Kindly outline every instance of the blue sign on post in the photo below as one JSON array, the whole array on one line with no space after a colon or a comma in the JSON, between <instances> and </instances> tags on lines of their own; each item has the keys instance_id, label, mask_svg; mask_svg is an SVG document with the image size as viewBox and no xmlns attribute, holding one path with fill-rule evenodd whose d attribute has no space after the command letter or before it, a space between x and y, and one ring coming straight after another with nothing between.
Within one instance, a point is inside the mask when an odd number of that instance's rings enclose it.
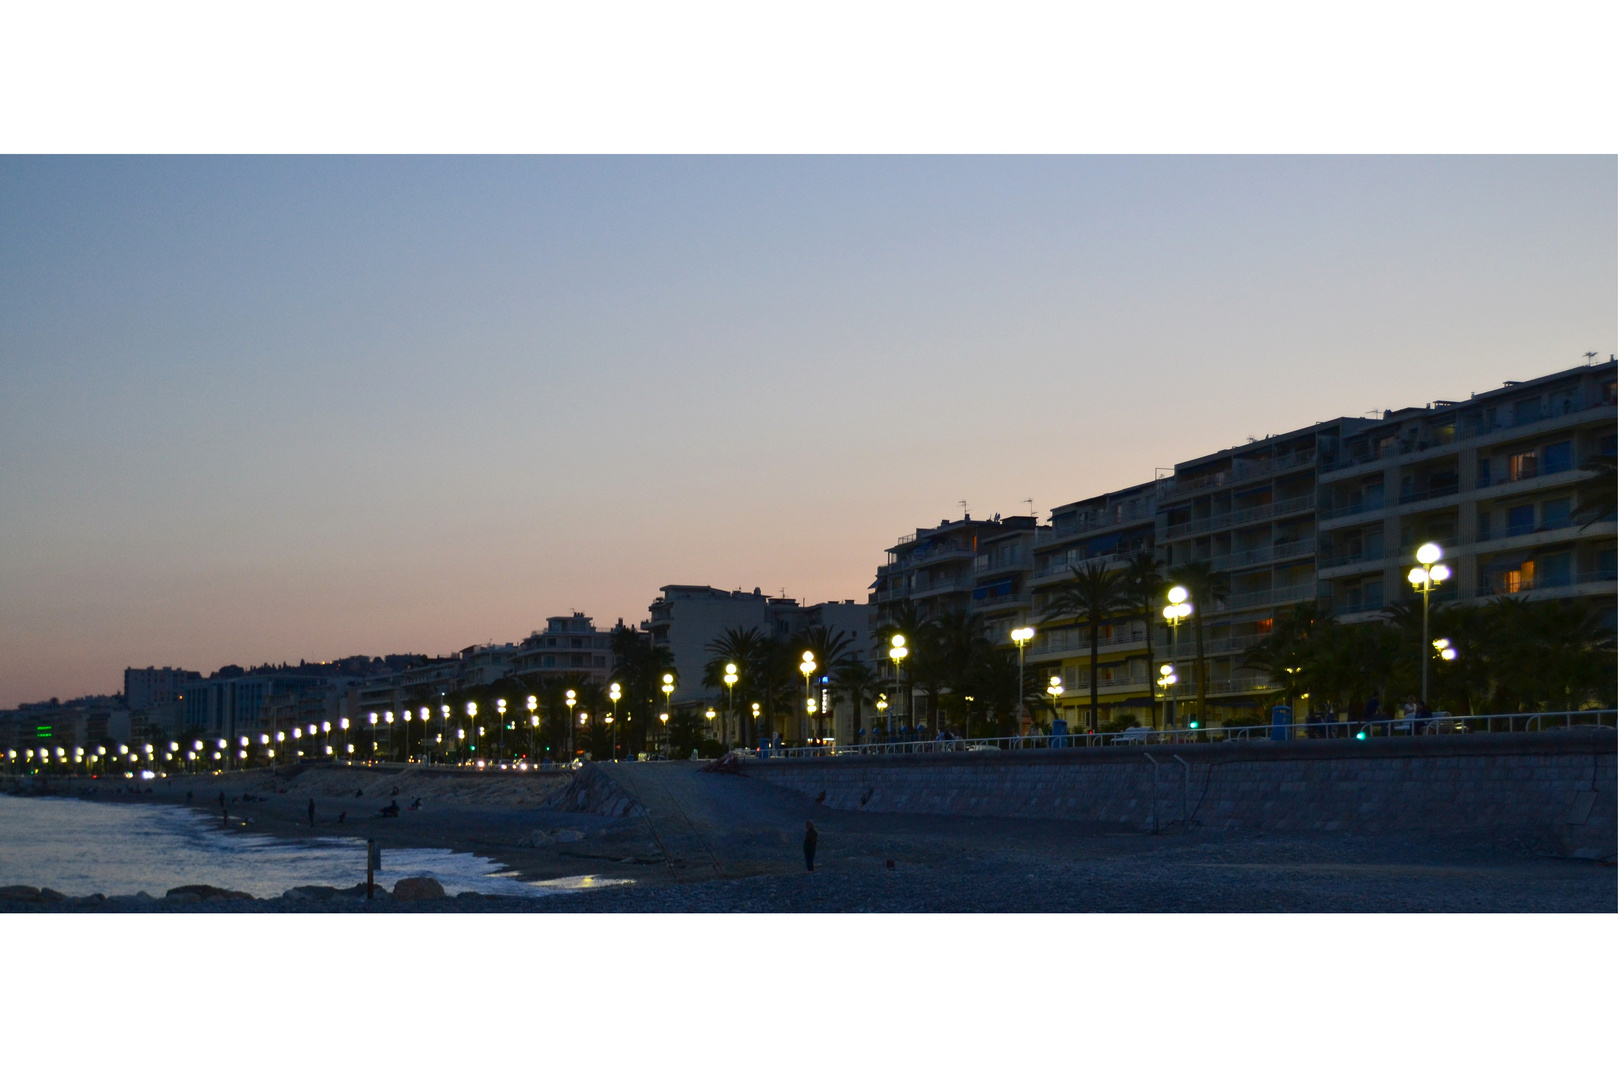
<instances>
[{"instance_id":1,"label":"blue sign on post","mask_svg":"<svg viewBox=\"0 0 1620 1080\"><path fill-rule=\"evenodd\" d=\"M1292 708L1287 705L1276 705L1272 709L1270 738L1275 741L1283 741L1289 737L1289 730L1292 725Z\"/></svg>"},{"instance_id":2,"label":"blue sign on post","mask_svg":"<svg viewBox=\"0 0 1620 1080\"><path fill-rule=\"evenodd\" d=\"M1065 718L1059 717L1054 719L1052 726L1052 738L1049 744L1054 747L1063 747L1068 745L1068 726Z\"/></svg>"}]
</instances>

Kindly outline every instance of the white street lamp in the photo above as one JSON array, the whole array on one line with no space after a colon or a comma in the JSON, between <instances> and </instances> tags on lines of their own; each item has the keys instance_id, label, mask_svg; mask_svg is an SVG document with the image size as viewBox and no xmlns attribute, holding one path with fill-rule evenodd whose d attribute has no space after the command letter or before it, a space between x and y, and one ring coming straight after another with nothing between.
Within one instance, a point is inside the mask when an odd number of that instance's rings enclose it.
<instances>
[{"instance_id":1,"label":"white street lamp","mask_svg":"<svg viewBox=\"0 0 1620 1080\"><path fill-rule=\"evenodd\" d=\"M1450 568L1439 561L1443 555L1440 545L1430 542L1420 546L1415 553L1419 566L1413 568L1408 574L1408 580L1423 597L1423 615L1422 640L1428 642L1430 593L1440 583L1448 580L1451 575ZM1426 707L1428 703L1428 648L1420 647L1421 666L1421 702Z\"/></svg>"}]
</instances>

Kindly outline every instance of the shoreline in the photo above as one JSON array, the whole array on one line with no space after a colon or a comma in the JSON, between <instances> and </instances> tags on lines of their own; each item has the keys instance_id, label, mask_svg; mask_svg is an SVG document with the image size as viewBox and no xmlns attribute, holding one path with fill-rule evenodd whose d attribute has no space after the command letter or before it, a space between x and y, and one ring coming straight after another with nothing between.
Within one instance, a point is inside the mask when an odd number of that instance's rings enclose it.
<instances>
[{"instance_id":1,"label":"shoreline","mask_svg":"<svg viewBox=\"0 0 1620 1080\"><path fill-rule=\"evenodd\" d=\"M390 848L439 850L485 858L496 864L501 876L528 883L598 877L638 881L662 862L647 850L638 822L546 809L542 803L568 786L572 774L562 770L531 773L458 771L321 765L273 775L266 771L157 778L140 785L151 794L129 792L134 782L122 777L57 779L42 790L5 792L16 797L78 799L104 805L158 805L191 809L202 827L302 844L333 837L377 841L385 854ZM293 884L347 889L365 878L363 855L359 857L352 880ZM380 817L379 811L392 802L403 808L397 817ZM309 821L310 799L315 801L315 823ZM403 809L420 797L421 810ZM255 903L278 902L276 897L259 897ZM27 882L0 882L2 887Z\"/></svg>"}]
</instances>

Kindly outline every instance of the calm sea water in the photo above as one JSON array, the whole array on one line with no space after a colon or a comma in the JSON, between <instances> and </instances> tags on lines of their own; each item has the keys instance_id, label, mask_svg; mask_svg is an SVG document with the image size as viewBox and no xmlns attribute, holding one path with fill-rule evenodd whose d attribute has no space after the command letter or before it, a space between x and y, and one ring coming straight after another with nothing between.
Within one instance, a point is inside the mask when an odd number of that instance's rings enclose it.
<instances>
[{"instance_id":1,"label":"calm sea water","mask_svg":"<svg viewBox=\"0 0 1620 1080\"><path fill-rule=\"evenodd\" d=\"M0 885L21 884L53 888L69 896L134 894L143 891L155 897L184 884L208 884L268 898L300 885L332 885L343 889L365 879L365 841L355 838L318 838L308 842L281 840L244 831L222 831L195 811L168 805L101 804L72 798L0 796ZM529 895L610 882L585 878L529 884L517 880L491 859L443 849L385 849L377 882L391 889L400 877L433 876L451 895L463 891L508 895Z\"/></svg>"}]
</instances>

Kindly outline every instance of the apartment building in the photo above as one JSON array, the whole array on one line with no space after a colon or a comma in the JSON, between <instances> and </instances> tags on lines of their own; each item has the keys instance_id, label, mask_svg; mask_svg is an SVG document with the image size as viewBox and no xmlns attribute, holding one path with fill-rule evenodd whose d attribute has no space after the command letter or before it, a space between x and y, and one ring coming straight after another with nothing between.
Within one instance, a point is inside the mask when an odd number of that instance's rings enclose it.
<instances>
[{"instance_id":1,"label":"apartment building","mask_svg":"<svg viewBox=\"0 0 1620 1080\"><path fill-rule=\"evenodd\" d=\"M1051 511L1052 526L1039 530L1034 541L1034 567L1029 579L1033 600L1031 625L1038 630L1026 653L1041 682L1053 675L1059 677L1065 690L1057 705L1072 729L1088 727L1091 682L1089 629L1057 613L1054 599L1081 565L1101 559L1107 568L1119 571L1137 553L1154 550L1157 487L1151 482L1058 506ZM1153 713L1147 642L1149 628L1140 614L1122 614L1098 626L1098 708L1104 721L1128 715L1131 722L1148 723ZM1006 643L1010 635L998 627L991 640Z\"/></svg>"},{"instance_id":2,"label":"apartment building","mask_svg":"<svg viewBox=\"0 0 1620 1080\"><path fill-rule=\"evenodd\" d=\"M519 675L563 676L582 681L606 682L614 666L611 632L596 628L592 619L584 613L574 612L570 615L547 618L546 629L533 633L520 644L513 659L512 672Z\"/></svg>"},{"instance_id":3,"label":"apartment building","mask_svg":"<svg viewBox=\"0 0 1620 1080\"><path fill-rule=\"evenodd\" d=\"M157 668L150 666L142 669L126 668L124 674L124 694L127 706L131 711L140 712L156 706L169 705L179 700L181 689L187 683L199 681L201 677L199 672L169 667Z\"/></svg>"},{"instance_id":4,"label":"apartment building","mask_svg":"<svg viewBox=\"0 0 1620 1080\"><path fill-rule=\"evenodd\" d=\"M886 564L879 566L871 590L871 624L873 629L893 620L896 604L908 600L919 618L934 618L952 611L975 610L996 626L1010 626L1029 610L1031 599L1027 578L1032 571L1037 524L1033 516L975 520L966 514L959 521L942 520L939 525L902 536L887 552Z\"/></svg>"},{"instance_id":5,"label":"apartment building","mask_svg":"<svg viewBox=\"0 0 1620 1080\"><path fill-rule=\"evenodd\" d=\"M1616 365L1609 361L1471 395L1468 401L1437 401L1423 407L1388 412L1344 440L1319 466L1320 598L1341 619L1375 618L1384 605L1409 591L1405 578L1417 545L1430 541L1441 544L1454 575L1434 597L1440 600L1484 601L1505 594L1535 599L1580 596L1616 596L1616 529L1613 520L1582 525L1573 519L1582 464L1597 455L1614 456L1616 445Z\"/></svg>"},{"instance_id":6,"label":"apartment building","mask_svg":"<svg viewBox=\"0 0 1620 1080\"><path fill-rule=\"evenodd\" d=\"M1434 599L1484 603L1497 596L1610 598L1611 620L1616 592L1616 526L1613 519L1582 524L1574 516L1583 463L1616 449L1616 363L1611 360L1427 406L1321 422L1182 462L1157 480L1054 507L1049 528L1016 518L1025 534L1016 541L966 519L900 539L873 584L874 622L885 620L894 602L911 598L925 617L976 604L986 615L989 640L1009 648L1008 630L1025 619L1038 630L1025 655L1039 679L1057 674L1065 689L1057 704L1073 728L1090 726L1090 645L1086 629L1056 615L1052 600L1078 566L1098 558L1117 570L1137 551L1155 550L1167 580L1190 562L1209 562L1225 597L1203 612L1209 723L1257 713L1271 698L1266 675L1243 668L1242 655L1269 635L1279 614L1310 600L1344 620L1371 619L1410 589L1405 577L1420 543L1440 543L1455 574ZM1134 614L1109 619L1099 630L1099 725L1163 717L1163 701L1146 653L1151 632L1154 665L1172 659L1182 674L1177 689L1184 721L1197 689L1193 627L1184 624L1175 640L1164 622ZM997 542L1008 545L1005 575L990 565ZM1013 553L1027 543L1028 563Z\"/></svg>"},{"instance_id":7,"label":"apartment building","mask_svg":"<svg viewBox=\"0 0 1620 1080\"><path fill-rule=\"evenodd\" d=\"M746 704L738 701L736 713L729 716L720 708L727 700L724 691L703 685L703 671L711 656L707 646L730 630L754 630L783 643L816 626L843 633L853 642L849 655L866 660L869 647L870 615L868 605L849 600L804 604L795 598L766 596L760 589L727 591L707 586L667 585L649 606L649 619L641 623L655 644L670 649L677 684L670 703L676 706L717 707L715 738L734 744L740 737L738 718ZM853 736L848 705L839 705L823 728L824 735L847 739ZM796 716L784 737L802 741L812 733L809 720ZM831 695L824 695L823 705L832 706Z\"/></svg>"}]
</instances>

